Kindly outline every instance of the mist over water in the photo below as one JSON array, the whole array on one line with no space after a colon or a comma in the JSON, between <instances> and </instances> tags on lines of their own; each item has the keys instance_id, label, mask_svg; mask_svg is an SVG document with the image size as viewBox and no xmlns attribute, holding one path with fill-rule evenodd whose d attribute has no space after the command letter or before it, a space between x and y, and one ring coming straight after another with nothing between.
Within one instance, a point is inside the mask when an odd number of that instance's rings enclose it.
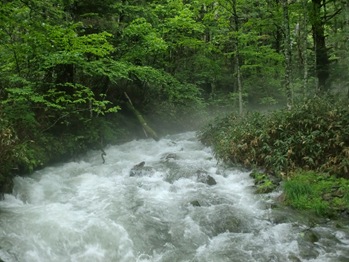
<instances>
[{"instance_id":1,"label":"mist over water","mask_svg":"<svg viewBox=\"0 0 349 262\"><path fill-rule=\"evenodd\" d=\"M102 165L102 160L99 151L90 151L81 161L71 162L46 168L28 177L16 177L13 195L5 195L5 200L0 202L0 258L4 261L38 262L43 261L123 261L127 262L138 261L191 261L195 262L256 261L349 261L349 223L329 223L318 224L289 210L269 209L274 195L262 196L253 194L253 183L248 173L218 164L210 149L205 147L196 140L194 131L166 137L157 142L150 140L140 140L106 148L106 163ZM138 176L130 176L130 170L143 160L151 172ZM210 175L218 184L209 185L198 178L198 172Z\"/></svg>"}]
</instances>

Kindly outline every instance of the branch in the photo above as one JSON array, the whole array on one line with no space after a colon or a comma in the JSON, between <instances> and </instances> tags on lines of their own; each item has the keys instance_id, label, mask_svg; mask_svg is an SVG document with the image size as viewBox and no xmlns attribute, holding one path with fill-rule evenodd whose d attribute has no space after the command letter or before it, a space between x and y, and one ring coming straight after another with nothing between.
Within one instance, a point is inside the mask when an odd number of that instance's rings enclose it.
<instances>
[{"instance_id":1,"label":"branch","mask_svg":"<svg viewBox=\"0 0 349 262\"><path fill-rule=\"evenodd\" d=\"M332 19L334 17L342 11L342 8L339 8L339 9L332 14L333 15L324 16L323 18L325 23Z\"/></svg>"},{"instance_id":2,"label":"branch","mask_svg":"<svg viewBox=\"0 0 349 262\"><path fill-rule=\"evenodd\" d=\"M55 120L53 124L52 124L48 127L45 129L41 131L44 132L50 129L56 125L58 121L59 121L63 118L64 118L70 114L71 113L67 113L59 117Z\"/></svg>"}]
</instances>

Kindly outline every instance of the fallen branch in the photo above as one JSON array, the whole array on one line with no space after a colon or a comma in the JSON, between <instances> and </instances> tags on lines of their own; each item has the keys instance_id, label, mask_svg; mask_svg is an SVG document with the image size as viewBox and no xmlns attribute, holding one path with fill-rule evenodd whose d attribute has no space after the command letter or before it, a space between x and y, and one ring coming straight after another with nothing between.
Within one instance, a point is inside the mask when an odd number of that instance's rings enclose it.
<instances>
[{"instance_id":1,"label":"fallen branch","mask_svg":"<svg viewBox=\"0 0 349 262\"><path fill-rule=\"evenodd\" d=\"M147 123L141 114L134 106L131 100L127 94L128 93L124 92L125 95L128 100L127 107L134 113L138 120L141 124L146 135L151 137L156 141L160 140L159 139L158 135L156 133Z\"/></svg>"}]
</instances>

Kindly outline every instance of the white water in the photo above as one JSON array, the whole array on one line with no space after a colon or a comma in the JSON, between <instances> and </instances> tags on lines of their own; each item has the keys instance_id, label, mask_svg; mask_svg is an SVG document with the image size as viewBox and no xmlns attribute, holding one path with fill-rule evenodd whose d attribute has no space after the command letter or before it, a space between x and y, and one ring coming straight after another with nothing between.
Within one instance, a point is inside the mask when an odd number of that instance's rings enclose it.
<instances>
[{"instance_id":1,"label":"white water","mask_svg":"<svg viewBox=\"0 0 349 262\"><path fill-rule=\"evenodd\" d=\"M282 211L277 212L269 208L268 199L253 194L253 182L249 177L248 172L225 168L217 164L210 149L206 148L197 141L194 133L185 133L164 138L157 142L150 140L133 141L122 145L106 148L106 163L102 164L100 152L90 152L83 160L46 168L29 177L16 178L13 195L6 195L5 200L0 202L0 258L4 261L36 262L45 261L92 261L121 261L129 262L136 261L191 261L195 262L254 261L349 261L349 242L348 223L340 229L330 225L311 225L292 218L292 214ZM140 177L129 177L130 168L142 161L154 168L155 173ZM196 170L206 170L218 183L212 186L197 181ZM167 153L174 153L178 159L164 159ZM317 236L313 241L307 240L307 232ZM193 201L198 201L200 206L193 205Z\"/></svg>"}]
</instances>

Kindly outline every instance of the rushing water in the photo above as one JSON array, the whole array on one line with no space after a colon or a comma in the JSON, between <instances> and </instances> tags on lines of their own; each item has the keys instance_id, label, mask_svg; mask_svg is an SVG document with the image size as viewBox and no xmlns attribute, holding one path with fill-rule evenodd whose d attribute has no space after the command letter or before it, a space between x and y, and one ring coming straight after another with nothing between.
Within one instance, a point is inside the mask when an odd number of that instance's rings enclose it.
<instances>
[{"instance_id":1,"label":"rushing water","mask_svg":"<svg viewBox=\"0 0 349 262\"><path fill-rule=\"evenodd\" d=\"M195 134L190 132L164 138L157 142L150 140L140 140L106 148L106 163L102 165L102 160L99 151L90 152L81 160L43 169L28 177L16 177L13 195L5 195L5 200L0 202L0 258L4 261L36 262L43 261L92 261L123 261L127 262L138 261L193 261L198 262L249 261L349 261L349 240L348 223L329 223L319 224L289 211L270 208L273 196L266 197L253 194L253 183L248 173L221 166L213 156L211 150L205 147L195 139ZM139 176L130 176L131 167L143 161L153 169ZM198 179L198 173L211 176L218 184L209 185Z\"/></svg>"}]
</instances>

